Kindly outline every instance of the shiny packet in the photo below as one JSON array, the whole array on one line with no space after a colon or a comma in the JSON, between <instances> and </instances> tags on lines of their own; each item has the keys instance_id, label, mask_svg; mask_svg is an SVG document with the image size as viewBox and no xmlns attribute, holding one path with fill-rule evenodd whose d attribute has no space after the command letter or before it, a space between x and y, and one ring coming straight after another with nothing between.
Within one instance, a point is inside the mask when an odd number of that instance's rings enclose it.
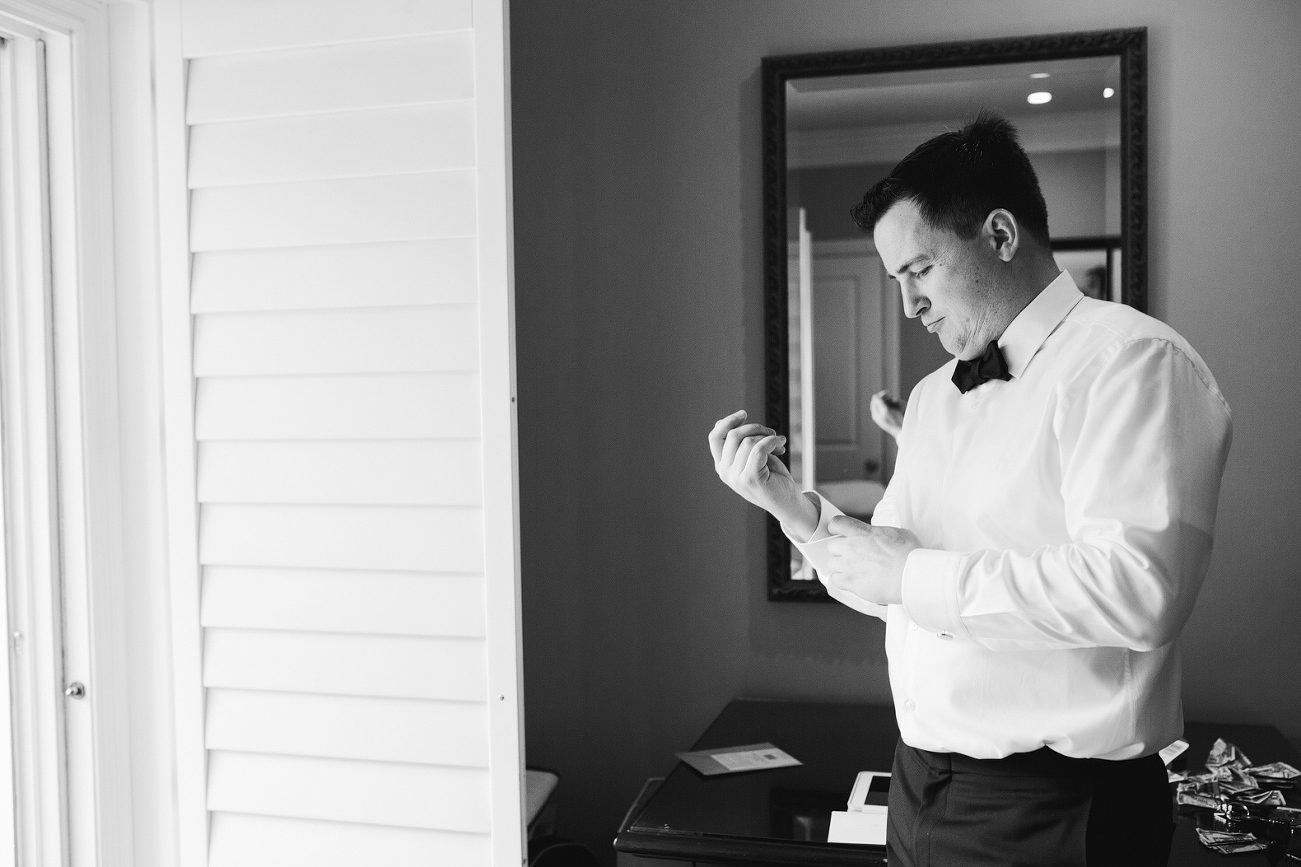
<instances>
[{"instance_id":1,"label":"shiny packet","mask_svg":"<svg viewBox=\"0 0 1301 867\"><path fill-rule=\"evenodd\" d=\"M1264 765L1248 767L1243 771L1257 780L1262 787L1277 789L1292 789L1300 782L1301 772L1289 764L1282 762L1275 762Z\"/></svg>"},{"instance_id":2,"label":"shiny packet","mask_svg":"<svg viewBox=\"0 0 1301 867\"><path fill-rule=\"evenodd\" d=\"M1257 790L1253 791L1236 793L1235 799L1243 803L1256 806L1265 806L1284 807L1286 802L1282 793L1276 790Z\"/></svg>"},{"instance_id":3,"label":"shiny packet","mask_svg":"<svg viewBox=\"0 0 1301 867\"><path fill-rule=\"evenodd\" d=\"M1204 794L1199 791L1196 784L1181 783L1176 794L1176 804L1214 810L1218 808L1219 804L1215 797L1209 794Z\"/></svg>"},{"instance_id":4,"label":"shiny packet","mask_svg":"<svg viewBox=\"0 0 1301 867\"><path fill-rule=\"evenodd\" d=\"M1198 828L1197 833L1202 844L1220 854L1236 854L1249 852L1264 851L1267 847L1265 843L1258 840L1250 833L1226 832Z\"/></svg>"},{"instance_id":5,"label":"shiny packet","mask_svg":"<svg viewBox=\"0 0 1301 867\"><path fill-rule=\"evenodd\" d=\"M1208 755L1205 763L1208 770L1226 766L1230 767L1243 768L1251 766L1251 761L1242 751L1233 744L1217 737Z\"/></svg>"}]
</instances>

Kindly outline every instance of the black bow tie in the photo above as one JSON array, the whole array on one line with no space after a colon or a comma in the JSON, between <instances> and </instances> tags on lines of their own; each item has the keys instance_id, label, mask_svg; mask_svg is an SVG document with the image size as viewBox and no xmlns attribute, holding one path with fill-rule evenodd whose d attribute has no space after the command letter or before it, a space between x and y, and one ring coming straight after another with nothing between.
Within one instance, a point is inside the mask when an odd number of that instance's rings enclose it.
<instances>
[{"instance_id":1,"label":"black bow tie","mask_svg":"<svg viewBox=\"0 0 1301 867\"><path fill-rule=\"evenodd\" d=\"M1009 381L1011 377L1006 361L996 341L991 341L982 355L969 361L959 360L952 377L953 384L964 394L977 386L994 379Z\"/></svg>"}]
</instances>

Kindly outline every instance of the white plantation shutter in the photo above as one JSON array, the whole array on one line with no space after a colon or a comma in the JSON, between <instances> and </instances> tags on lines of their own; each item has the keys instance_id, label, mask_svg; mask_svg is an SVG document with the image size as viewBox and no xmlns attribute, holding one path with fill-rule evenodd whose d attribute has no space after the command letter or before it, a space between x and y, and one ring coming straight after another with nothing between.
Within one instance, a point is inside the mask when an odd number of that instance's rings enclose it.
<instances>
[{"instance_id":1,"label":"white plantation shutter","mask_svg":"<svg viewBox=\"0 0 1301 867\"><path fill-rule=\"evenodd\" d=\"M502 3L462 0L170 0L159 15L160 70L171 48L184 71L183 110L188 305L163 327L186 326L192 405L179 407L174 384L170 413L193 412L185 426L190 448L171 468L187 469L191 483L173 485L173 513L196 509L194 593L180 587L176 627L187 626L186 598L192 598L195 670L201 682L202 761L180 747L190 786L200 775L208 824L192 821L186 858L220 867L519 863L519 736L509 288L509 212L505 136L505 35Z\"/></svg>"}]
</instances>

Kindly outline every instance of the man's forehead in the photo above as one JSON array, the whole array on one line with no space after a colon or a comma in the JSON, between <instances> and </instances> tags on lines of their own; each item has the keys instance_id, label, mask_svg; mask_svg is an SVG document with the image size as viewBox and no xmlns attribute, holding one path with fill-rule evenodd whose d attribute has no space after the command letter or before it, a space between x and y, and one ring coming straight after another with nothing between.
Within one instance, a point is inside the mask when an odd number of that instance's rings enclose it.
<instances>
[{"instance_id":1,"label":"man's forehead","mask_svg":"<svg viewBox=\"0 0 1301 867\"><path fill-rule=\"evenodd\" d=\"M893 204L877 221L873 234L875 244L884 266L892 274L896 274L903 266L919 256L926 254L930 246L927 240L932 234L916 203L909 199L904 199Z\"/></svg>"}]
</instances>

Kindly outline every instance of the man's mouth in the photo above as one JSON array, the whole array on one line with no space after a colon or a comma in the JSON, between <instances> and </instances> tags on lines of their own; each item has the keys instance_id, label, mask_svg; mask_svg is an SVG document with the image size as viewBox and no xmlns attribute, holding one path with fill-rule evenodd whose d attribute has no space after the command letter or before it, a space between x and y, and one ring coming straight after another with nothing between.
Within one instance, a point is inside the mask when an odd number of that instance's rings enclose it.
<instances>
[{"instance_id":1,"label":"man's mouth","mask_svg":"<svg viewBox=\"0 0 1301 867\"><path fill-rule=\"evenodd\" d=\"M943 317L933 320L929 323L926 323L925 326L929 332L934 333L936 328L939 323L943 321Z\"/></svg>"}]
</instances>

